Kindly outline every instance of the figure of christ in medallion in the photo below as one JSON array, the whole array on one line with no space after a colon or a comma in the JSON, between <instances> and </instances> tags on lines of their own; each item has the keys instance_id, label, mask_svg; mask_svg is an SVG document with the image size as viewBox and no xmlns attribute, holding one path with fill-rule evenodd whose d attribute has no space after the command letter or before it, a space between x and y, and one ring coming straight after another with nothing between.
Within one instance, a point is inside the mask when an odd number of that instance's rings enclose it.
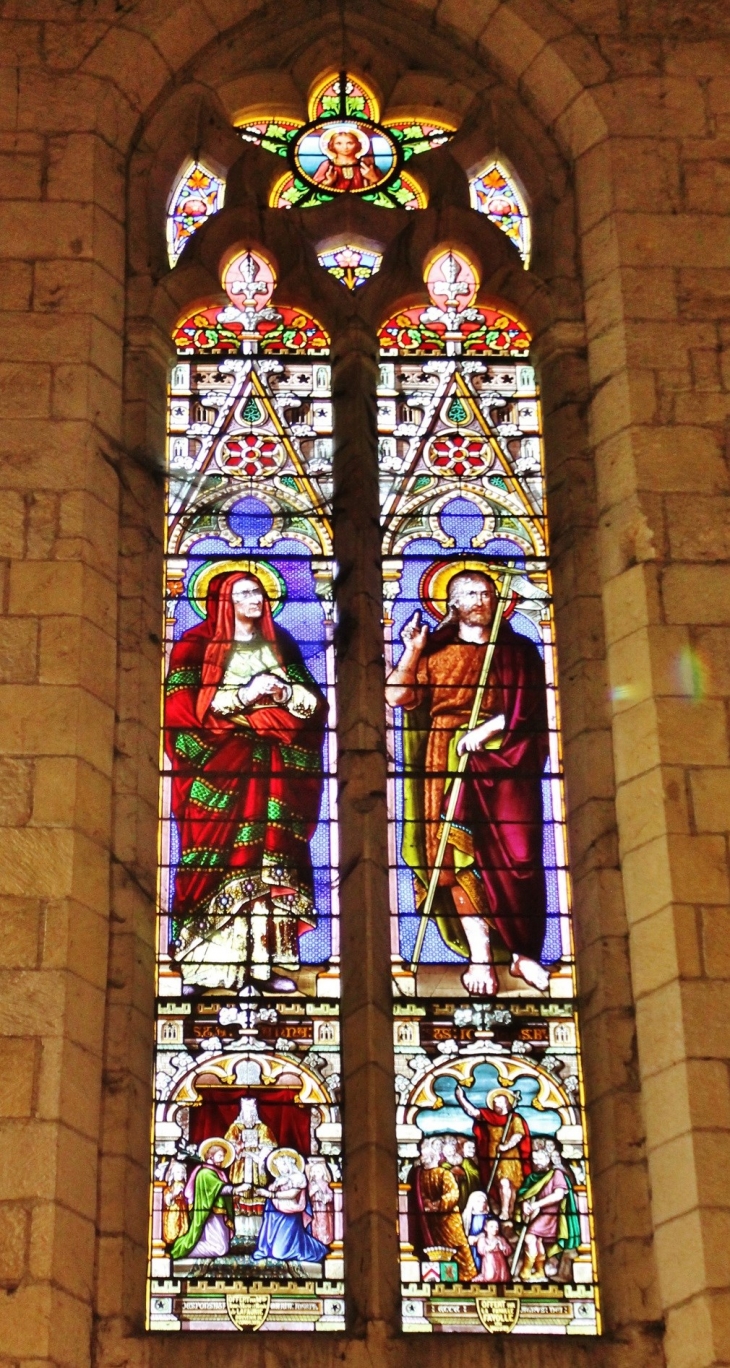
<instances>
[{"instance_id":1,"label":"figure of christ in medallion","mask_svg":"<svg viewBox=\"0 0 730 1368\"><path fill-rule=\"evenodd\" d=\"M173 648L166 685L166 750L172 770L172 813L179 833L180 855L175 874L173 910L174 954L186 985L237 988L247 985L279 993L296 991L299 935L316 923L310 844L318 822L322 790L322 747L327 705L290 634L274 624L270 601L260 579L247 571L222 573L209 581L204 623L185 632Z\"/></svg>"},{"instance_id":2,"label":"figure of christ in medallion","mask_svg":"<svg viewBox=\"0 0 730 1368\"><path fill-rule=\"evenodd\" d=\"M543 852L542 775L549 750L544 666L535 643L515 632L504 617L500 623L478 723L470 728L472 706L484 663L498 599L496 583L485 571L456 571L448 583L446 617L432 633L416 611L402 630L403 653L386 681L386 698L391 707L403 709L405 818L402 856L414 873L417 904L422 905L436 860L451 782L463 753L468 759L438 878L437 917L440 929L456 922L456 936L451 941L470 962L461 979L470 996L493 996L499 991L491 941L495 931L511 956L511 973L542 993L550 982L540 959L545 934L547 907Z\"/></svg>"},{"instance_id":3,"label":"figure of christ in medallion","mask_svg":"<svg viewBox=\"0 0 730 1368\"><path fill-rule=\"evenodd\" d=\"M384 178L375 166L369 139L363 130L345 127L323 135L320 142L325 158L314 174L313 180L324 189L340 192L357 191L376 186Z\"/></svg>"}]
</instances>

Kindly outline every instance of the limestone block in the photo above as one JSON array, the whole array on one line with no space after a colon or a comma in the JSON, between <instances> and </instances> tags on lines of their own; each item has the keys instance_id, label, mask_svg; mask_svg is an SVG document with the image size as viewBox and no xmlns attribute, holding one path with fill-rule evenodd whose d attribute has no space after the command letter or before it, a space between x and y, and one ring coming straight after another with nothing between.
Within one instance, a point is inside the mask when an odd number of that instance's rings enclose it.
<instances>
[{"instance_id":1,"label":"limestone block","mask_svg":"<svg viewBox=\"0 0 730 1368\"><path fill-rule=\"evenodd\" d=\"M0 362L0 418L17 415L19 404L29 419L46 418L50 413L50 398L51 368L47 365L33 365L26 362Z\"/></svg>"},{"instance_id":2,"label":"limestone block","mask_svg":"<svg viewBox=\"0 0 730 1368\"><path fill-rule=\"evenodd\" d=\"M111 793L108 777L86 762L67 756L45 756L38 759L34 767L32 811L32 823L40 827L74 826L96 841L103 842L108 839L111 820Z\"/></svg>"},{"instance_id":3,"label":"limestone block","mask_svg":"<svg viewBox=\"0 0 730 1368\"><path fill-rule=\"evenodd\" d=\"M0 501L0 557L18 557L23 555L26 508L24 500L21 494L11 489L3 490L3 495Z\"/></svg>"},{"instance_id":4,"label":"limestone block","mask_svg":"<svg viewBox=\"0 0 730 1368\"><path fill-rule=\"evenodd\" d=\"M0 1341L6 1354L17 1359L21 1356L31 1361L45 1361L49 1351L49 1337L51 1310L54 1300L53 1289L46 1284L23 1282L11 1296L5 1295L0 1296Z\"/></svg>"},{"instance_id":5,"label":"limestone block","mask_svg":"<svg viewBox=\"0 0 730 1368\"><path fill-rule=\"evenodd\" d=\"M56 898L46 904L43 925L42 950L42 964L45 969L65 970L99 990L104 991L108 973L108 922L103 909L93 909L80 900ZM38 939L36 930L36 947Z\"/></svg>"},{"instance_id":6,"label":"limestone block","mask_svg":"<svg viewBox=\"0 0 730 1368\"><path fill-rule=\"evenodd\" d=\"M705 973L709 978L730 979L730 910L718 907L700 908L700 918L702 945L702 954Z\"/></svg>"},{"instance_id":7,"label":"limestone block","mask_svg":"<svg viewBox=\"0 0 730 1368\"><path fill-rule=\"evenodd\" d=\"M64 365L53 368L52 416L64 419L78 419L89 418L113 439L119 439L122 417L122 398L119 384L90 365Z\"/></svg>"},{"instance_id":8,"label":"limestone block","mask_svg":"<svg viewBox=\"0 0 730 1368\"><path fill-rule=\"evenodd\" d=\"M48 160L46 193L49 200L77 200L85 189L86 195L113 217L122 222L124 215L124 163L117 149L109 146L103 139L91 134L69 132L50 138L48 144Z\"/></svg>"},{"instance_id":9,"label":"limestone block","mask_svg":"<svg viewBox=\"0 0 730 1368\"><path fill-rule=\"evenodd\" d=\"M730 1297L724 1293L715 1291L713 1295L698 1295L670 1309L667 1317L666 1342L668 1361L678 1368L702 1368L702 1365L721 1361L727 1343L730 1338Z\"/></svg>"},{"instance_id":10,"label":"limestone block","mask_svg":"<svg viewBox=\"0 0 730 1368\"><path fill-rule=\"evenodd\" d=\"M680 565L668 567L663 573L661 591L668 621L701 624L721 624L727 622L728 612L727 605L730 600L730 566Z\"/></svg>"},{"instance_id":11,"label":"limestone block","mask_svg":"<svg viewBox=\"0 0 730 1368\"><path fill-rule=\"evenodd\" d=\"M24 314L18 316L11 333L0 338L0 360L13 360L30 351L41 361L82 364L93 358L95 366L117 383L121 381L121 350L119 336L95 317L76 317L70 327L68 317Z\"/></svg>"},{"instance_id":12,"label":"limestone block","mask_svg":"<svg viewBox=\"0 0 730 1368\"><path fill-rule=\"evenodd\" d=\"M44 1039L41 1044L37 1091L36 1115L41 1119L61 1122L93 1140L98 1136L100 1113L100 1061L98 1048L94 1053L71 1040L55 1037Z\"/></svg>"},{"instance_id":13,"label":"limestone block","mask_svg":"<svg viewBox=\"0 0 730 1368\"><path fill-rule=\"evenodd\" d=\"M662 759L669 764L709 765L728 763L728 750L726 716L722 701L717 699L659 697L656 701L657 730Z\"/></svg>"},{"instance_id":14,"label":"limestone block","mask_svg":"<svg viewBox=\"0 0 730 1368\"><path fill-rule=\"evenodd\" d=\"M681 985L683 1016L687 1054L693 1058L726 1059L730 1050L730 1018L727 1013L730 1002L730 984L723 980L693 980Z\"/></svg>"},{"instance_id":15,"label":"limestone block","mask_svg":"<svg viewBox=\"0 0 730 1368\"><path fill-rule=\"evenodd\" d=\"M31 898L0 897L0 918L2 926L2 935L0 939L0 969L33 967L38 963L40 948L42 921L42 904Z\"/></svg>"},{"instance_id":16,"label":"limestone block","mask_svg":"<svg viewBox=\"0 0 730 1368\"><path fill-rule=\"evenodd\" d=\"M680 178L680 165L673 140L662 141L655 136L644 136L651 131L645 126L637 136L611 138L610 150L616 209L631 211L644 209L647 203L662 207L664 211L670 208L677 210L681 203ZM635 105L629 112L629 117L642 116Z\"/></svg>"},{"instance_id":17,"label":"limestone block","mask_svg":"<svg viewBox=\"0 0 730 1368\"><path fill-rule=\"evenodd\" d=\"M620 261L630 266L640 267L644 262L651 267L658 266L693 267L700 260L708 267L724 267L727 261L730 230L725 219L709 213L688 213L668 214L640 212L616 214L615 226L617 251Z\"/></svg>"},{"instance_id":18,"label":"limestone block","mask_svg":"<svg viewBox=\"0 0 730 1368\"><path fill-rule=\"evenodd\" d=\"M29 1272L36 1279L49 1279L75 1297L89 1302L92 1291L93 1250L95 1234L94 1223L59 1204L41 1203L34 1206L30 1233Z\"/></svg>"},{"instance_id":19,"label":"limestone block","mask_svg":"<svg viewBox=\"0 0 730 1368\"><path fill-rule=\"evenodd\" d=\"M169 16L161 20L156 13L153 25L141 16L131 17L130 27L149 35L154 43L154 49L166 63L171 71L176 71L216 37L217 29L212 19L203 7L194 0L187 0L187 3L177 3Z\"/></svg>"},{"instance_id":20,"label":"limestone block","mask_svg":"<svg viewBox=\"0 0 730 1368\"><path fill-rule=\"evenodd\" d=\"M615 713L621 713L654 696L681 695L687 688L680 666L689 648L689 637L685 628L654 625L626 634L612 645L608 660L611 697Z\"/></svg>"},{"instance_id":21,"label":"limestone block","mask_svg":"<svg viewBox=\"0 0 730 1368\"><path fill-rule=\"evenodd\" d=\"M717 437L712 431L696 426L685 426L675 429L664 427L638 427L631 436L635 455L637 484L642 488L668 492L683 492L717 494L728 489L728 474Z\"/></svg>"},{"instance_id":22,"label":"limestone block","mask_svg":"<svg viewBox=\"0 0 730 1368\"><path fill-rule=\"evenodd\" d=\"M10 1204L1 1204L0 1209L0 1286L5 1287L16 1285L20 1281L26 1266L28 1250L29 1218L28 1212L24 1208Z\"/></svg>"},{"instance_id":23,"label":"limestone block","mask_svg":"<svg viewBox=\"0 0 730 1368\"><path fill-rule=\"evenodd\" d=\"M669 496L666 501L668 534L672 560L717 561L730 558L730 498L718 496L696 495L690 502L679 496Z\"/></svg>"},{"instance_id":24,"label":"limestone block","mask_svg":"<svg viewBox=\"0 0 730 1368\"><path fill-rule=\"evenodd\" d=\"M660 83L648 76L622 77L606 84L595 95L612 134L633 139L658 139L702 135L705 131L705 115L700 84L690 76L667 77Z\"/></svg>"},{"instance_id":25,"label":"limestone block","mask_svg":"<svg viewBox=\"0 0 730 1368\"><path fill-rule=\"evenodd\" d=\"M622 784L616 793L616 806L622 851L628 851L637 848L667 832L690 832L690 819L683 770L663 766L651 769Z\"/></svg>"},{"instance_id":26,"label":"limestone block","mask_svg":"<svg viewBox=\"0 0 730 1368\"><path fill-rule=\"evenodd\" d=\"M54 686L2 685L0 689L0 700L5 710L0 717L0 753L47 755L79 755L104 772L109 772L112 758L111 754L113 719L112 710L84 691Z\"/></svg>"},{"instance_id":27,"label":"limestone block","mask_svg":"<svg viewBox=\"0 0 730 1368\"><path fill-rule=\"evenodd\" d=\"M704 265L679 271L678 296L682 313L694 318L703 317L714 319L727 316L730 311L730 281L726 267L709 269Z\"/></svg>"},{"instance_id":28,"label":"limestone block","mask_svg":"<svg viewBox=\"0 0 730 1368\"><path fill-rule=\"evenodd\" d=\"M513 11L493 4L492 0L485 6L477 0L469 0L467 15L467 31L471 30L472 37L481 32L481 44L496 64L514 80L520 77L543 49L544 39ZM462 11L454 6L451 13L458 13L458 28L462 31L464 22ZM487 28L483 31L485 10L487 17Z\"/></svg>"},{"instance_id":29,"label":"limestone block","mask_svg":"<svg viewBox=\"0 0 730 1368\"><path fill-rule=\"evenodd\" d=\"M0 1076L0 1118L20 1118L32 1116L36 1085L38 1045L34 1039L20 1039L11 1037L3 1042L3 1067Z\"/></svg>"},{"instance_id":30,"label":"limestone block","mask_svg":"<svg viewBox=\"0 0 730 1368\"><path fill-rule=\"evenodd\" d=\"M27 310L31 305L33 282L33 268L31 262L19 261L5 261L3 269L3 304L6 311Z\"/></svg>"},{"instance_id":31,"label":"limestone block","mask_svg":"<svg viewBox=\"0 0 730 1368\"><path fill-rule=\"evenodd\" d=\"M31 763L25 760L5 758L0 761L0 826L23 826L29 821L32 800L31 796L33 779Z\"/></svg>"},{"instance_id":32,"label":"limestone block","mask_svg":"<svg viewBox=\"0 0 730 1368\"><path fill-rule=\"evenodd\" d=\"M91 566L75 561L27 561L15 563L11 568L10 587L10 612L27 616L34 613L41 616L66 615L82 615L104 631L113 631L116 618L116 598L113 583Z\"/></svg>"},{"instance_id":33,"label":"limestone block","mask_svg":"<svg viewBox=\"0 0 730 1368\"><path fill-rule=\"evenodd\" d=\"M639 1058L643 1088L645 1080L683 1062L686 1056L686 1045L683 1028L681 988L676 979L646 995L636 1003L636 1017L639 1045Z\"/></svg>"},{"instance_id":34,"label":"limestone block","mask_svg":"<svg viewBox=\"0 0 730 1368\"><path fill-rule=\"evenodd\" d=\"M41 196L42 163L40 155L32 155L18 151L11 155L3 150L0 154L0 169L6 197L13 200L39 200Z\"/></svg>"},{"instance_id":35,"label":"limestone block","mask_svg":"<svg viewBox=\"0 0 730 1368\"><path fill-rule=\"evenodd\" d=\"M706 768L692 771L689 776L693 812L697 830L701 832L730 832L730 769Z\"/></svg>"},{"instance_id":36,"label":"limestone block","mask_svg":"<svg viewBox=\"0 0 730 1368\"><path fill-rule=\"evenodd\" d=\"M637 998L667 984L678 976L685 978L701 975L702 971L696 909L675 904L659 910L633 924L631 932L631 963L634 991Z\"/></svg>"},{"instance_id":37,"label":"limestone block","mask_svg":"<svg viewBox=\"0 0 730 1368\"><path fill-rule=\"evenodd\" d=\"M690 1133L684 1134L654 1149L650 1149L649 1159L655 1219L658 1225L690 1212L700 1203L698 1155L695 1148L699 1141L701 1133L697 1132L694 1136Z\"/></svg>"},{"instance_id":38,"label":"limestone block","mask_svg":"<svg viewBox=\"0 0 730 1368\"><path fill-rule=\"evenodd\" d=\"M118 516L116 507L111 506L88 490L71 490L61 494L59 500L58 542L54 550L55 557L66 560L87 559L100 573L116 579L118 559L117 539L118 535Z\"/></svg>"},{"instance_id":39,"label":"limestone block","mask_svg":"<svg viewBox=\"0 0 730 1368\"><path fill-rule=\"evenodd\" d=\"M627 319L672 319L677 316L678 304L676 273L666 266L643 267L623 267L620 277L624 310Z\"/></svg>"},{"instance_id":40,"label":"limestone block","mask_svg":"<svg viewBox=\"0 0 730 1368\"><path fill-rule=\"evenodd\" d=\"M573 156L577 158L593 147L601 143L607 134L606 122L591 92L583 90L567 107L555 122L556 135L563 145L569 148Z\"/></svg>"},{"instance_id":41,"label":"limestone block","mask_svg":"<svg viewBox=\"0 0 730 1368\"><path fill-rule=\"evenodd\" d=\"M62 260L38 260L34 266L34 283L33 306L36 311L43 313L75 314L91 312L113 330L119 331L122 325L124 305L123 290L118 278L96 261Z\"/></svg>"},{"instance_id":42,"label":"limestone block","mask_svg":"<svg viewBox=\"0 0 730 1368\"><path fill-rule=\"evenodd\" d=\"M113 639L95 624L83 618L56 619L48 617L41 620L40 657L39 679L41 683L51 685L87 685L91 694L109 706L113 706L116 693L116 662Z\"/></svg>"},{"instance_id":43,"label":"limestone block","mask_svg":"<svg viewBox=\"0 0 730 1368\"><path fill-rule=\"evenodd\" d=\"M728 1240L730 1236L730 1212L694 1210L658 1227L655 1236L657 1263L666 1305L678 1304L704 1288L722 1288L726 1286L728 1275Z\"/></svg>"},{"instance_id":44,"label":"limestone block","mask_svg":"<svg viewBox=\"0 0 730 1368\"><path fill-rule=\"evenodd\" d=\"M90 205L65 202L53 204L20 201L0 203L0 256L31 261L36 258L91 258L94 248L94 213Z\"/></svg>"},{"instance_id":45,"label":"limestone block","mask_svg":"<svg viewBox=\"0 0 730 1368\"><path fill-rule=\"evenodd\" d=\"M84 72L113 82L122 90L131 107L138 112L147 107L150 101L170 76L170 68L156 48L143 37L127 28L109 27L102 41L89 53L84 62Z\"/></svg>"},{"instance_id":46,"label":"limestone block","mask_svg":"<svg viewBox=\"0 0 730 1368\"><path fill-rule=\"evenodd\" d=\"M655 701L650 698L616 715L613 724L613 735L616 779L619 784L660 764L662 756L656 725Z\"/></svg>"}]
</instances>

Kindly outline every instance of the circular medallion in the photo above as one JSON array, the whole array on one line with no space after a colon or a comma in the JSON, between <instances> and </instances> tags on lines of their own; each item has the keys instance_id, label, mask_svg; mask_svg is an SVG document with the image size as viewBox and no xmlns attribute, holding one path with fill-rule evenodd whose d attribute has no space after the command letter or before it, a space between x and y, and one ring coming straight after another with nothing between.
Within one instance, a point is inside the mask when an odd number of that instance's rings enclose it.
<instances>
[{"instance_id":1,"label":"circular medallion","mask_svg":"<svg viewBox=\"0 0 730 1368\"><path fill-rule=\"evenodd\" d=\"M221 442L217 452L217 460L220 467L228 472L251 478L271 477L284 463L286 455L283 445L277 438L267 433L249 433L230 434Z\"/></svg>"},{"instance_id":2,"label":"circular medallion","mask_svg":"<svg viewBox=\"0 0 730 1368\"><path fill-rule=\"evenodd\" d=\"M330 194L350 193L361 194L385 187L398 172L401 158L399 146L386 129L376 124L359 120L339 120L328 118L305 126L293 144L291 155L295 171L307 184Z\"/></svg>"},{"instance_id":3,"label":"circular medallion","mask_svg":"<svg viewBox=\"0 0 730 1368\"><path fill-rule=\"evenodd\" d=\"M425 454L426 463L434 474L455 478L478 477L484 474L491 466L493 457L489 442L478 434L467 432L455 431L442 433L431 440Z\"/></svg>"}]
</instances>

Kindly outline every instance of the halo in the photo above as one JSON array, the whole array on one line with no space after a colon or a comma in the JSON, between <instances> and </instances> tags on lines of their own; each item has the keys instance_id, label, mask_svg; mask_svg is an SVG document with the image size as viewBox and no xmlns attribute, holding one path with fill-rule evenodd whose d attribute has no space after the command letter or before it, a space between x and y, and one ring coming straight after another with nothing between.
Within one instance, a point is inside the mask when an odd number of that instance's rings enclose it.
<instances>
[{"instance_id":1,"label":"halo","mask_svg":"<svg viewBox=\"0 0 730 1368\"><path fill-rule=\"evenodd\" d=\"M449 584L455 575L468 571L485 574L494 581L500 593L505 567L505 563L465 556L436 562L429 566L422 576L419 585L419 599L430 614L440 622L445 617ZM513 595L511 601L505 608L505 616L509 616L514 610L517 595Z\"/></svg>"},{"instance_id":2,"label":"halo","mask_svg":"<svg viewBox=\"0 0 730 1368\"><path fill-rule=\"evenodd\" d=\"M200 1158L204 1161L212 1148L221 1148L224 1152L224 1157L220 1165L222 1167L228 1167L233 1161L235 1157L235 1151L233 1145L227 1140L221 1137L207 1137L199 1146L198 1151Z\"/></svg>"},{"instance_id":3,"label":"halo","mask_svg":"<svg viewBox=\"0 0 730 1368\"><path fill-rule=\"evenodd\" d=\"M261 583L268 597L272 613L276 617L284 606L287 594L286 584L281 574L267 562L243 557L236 560L204 561L191 575L188 585L188 598L193 609L200 618L205 618L206 614L205 604L211 580L221 573L243 573L255 576Z\"/></svg>"},{"instance_id":4,"label":"halo","mask_svg":"<svg viewBox=\"0 0 730 1368\"><path fill-rule=\"evenodd\" d=\"M304 1159L298 1152L290 1148L279 1148L270 1153L266 1161L266 1166L273 1177L279 1177L279 1166L278 1162L282 1157L287 1156L293 1158L300 1172L304 1172Z\"/></svg>"},{"instance_id":5,"label":"halo","mask_svg":"<svg viewBox=\"0 0 730 1368\"><path fill-rule=\"evenodd\" d=\"M498 1096L505 1096L510 1104L510 1108L514 1108L519 1100L515 1092L503 1087L497 1087L489 1092L486 1097L487 1108L493 1110L493 1103Z\"/></svg>"},{"instance_id":6,"label":"halo","mask_svg":"<svg viewBox=\"0 0 730 1368\"><path fill-rule=\"evenodd\" d=\"M332 137L339 133L346 132L358 139L361 157L365 155L371 150L371 140L369 135L354 122L333 122L327 124L320 135L319 144L324 156L330 158L327 146Z\"/></svg>"}]
</instances>

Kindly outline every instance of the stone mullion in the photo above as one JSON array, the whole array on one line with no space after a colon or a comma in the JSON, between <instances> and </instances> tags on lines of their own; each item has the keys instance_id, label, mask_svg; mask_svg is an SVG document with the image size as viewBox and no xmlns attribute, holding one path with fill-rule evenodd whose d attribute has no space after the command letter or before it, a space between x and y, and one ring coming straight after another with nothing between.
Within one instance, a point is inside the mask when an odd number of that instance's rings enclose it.
<instances>
[{"instance_id":1,"label":"stone mullion","mask_svg":"<svg viewBox=\"0 0 730 1368\"><path fill-rule=\"evenodd\" d=\"M392 993L390 972L386 791L386 752L376 405L377 350L375 337L354 318L335 340L333 352L334 452L334 540L336 561L338 744L342 942L345 1199L345 1246L349 1324L356 1334L375 1321L395 1325L399 1314L395 1108L392 1068Z\"/></svg>"}]
</instances>

